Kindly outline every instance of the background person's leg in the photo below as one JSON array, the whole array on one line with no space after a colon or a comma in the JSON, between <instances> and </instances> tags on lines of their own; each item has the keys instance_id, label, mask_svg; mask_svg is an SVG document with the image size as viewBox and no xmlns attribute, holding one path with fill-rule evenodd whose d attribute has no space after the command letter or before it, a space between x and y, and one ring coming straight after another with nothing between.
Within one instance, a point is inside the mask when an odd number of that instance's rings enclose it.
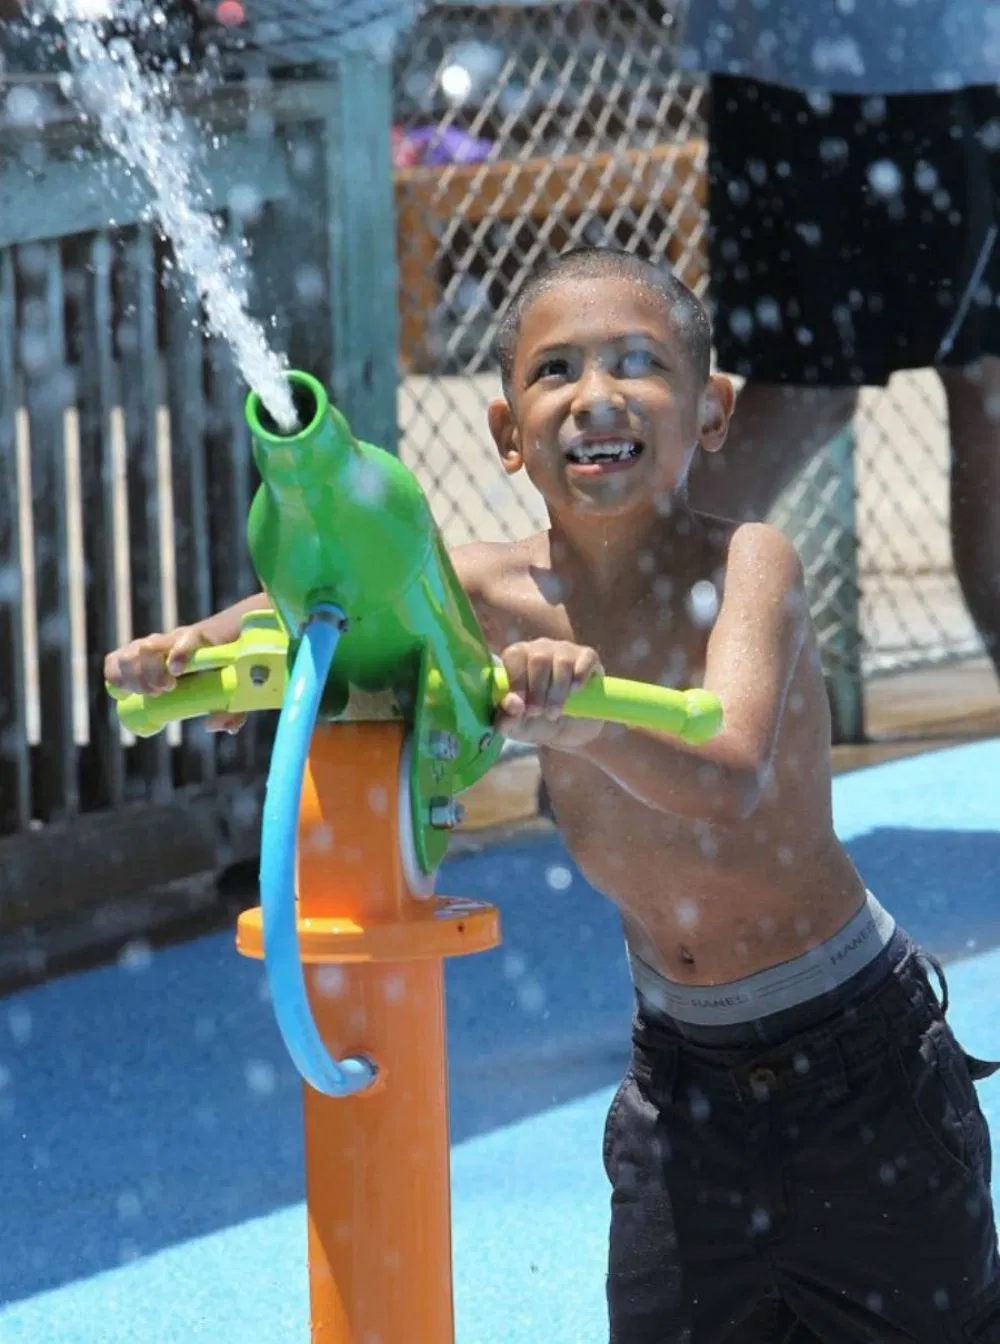
<instances>
[{"instance_id":1,"label":"background person's leg","mask_svg":"<svg viewBox=\"0 0 1000 1344\"><path fill-rule=\"evenodd\" d=\"M690 496L693 508L736 520L762 521L767 517L780 495L807 463L852 420L858 395L852 387L810 388L750 382L740 391L725 447L715 455L698 454L690 481Z\"/></svg>"},{"instance_id":2,"label":"background person's leg","mask_svg":"<svg viewBox=\"0 0 1000 1344\"><path fill-rule=\"evenodd\" d=\"M1000 358L988 356L966 370L940 370L946 392L952 453L950 502L952 552L956 572L969 612L1000 675Z\"/></svg>"}]
</instances>

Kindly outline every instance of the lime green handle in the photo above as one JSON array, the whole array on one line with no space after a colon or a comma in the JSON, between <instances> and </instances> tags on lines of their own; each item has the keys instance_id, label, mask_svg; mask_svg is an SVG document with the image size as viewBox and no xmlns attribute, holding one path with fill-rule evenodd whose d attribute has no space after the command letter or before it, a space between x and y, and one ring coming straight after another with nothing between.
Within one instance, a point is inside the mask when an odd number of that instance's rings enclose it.
<instances>
[{"instance_id":1,"label":"lime green handle","mask_svg":"<svg viewBox=\"0 0 1000 1344\"><path fill-rule=\"evenodd\" d=\"M115 700L119 720L128 731L141 738L154 736L171 723L217 713L239 713L280 708L286 684L287 639L272 611L260 610L244 616L239 638L233 643L199 649L193 654L173 689L155 695L127 692L106 683L107 692Z\"/></svg>"},{"instance_id":2,"label":"lime green handle","mask_svg":"<svg viewBox=\"0 0 1000 1344\"><path fill-rule=\"evenodd\" d=\"M150 737L160 732L170 723L228 711L236 683L235 668L202 669L194 665L193 658L185 673L180 676L174 688L156 695L123 692L108 684L109 694L116 700L119 720L126 729L138 737Z\"/></svg>"},{"instance_id":3,"label":"lime green handle","mask_svg":"<svg viewBox=\"0 0 1000 1344\"><path fill-rule=\"evenodd\" d=\"M675 690L646 683L606 676L594 678L568 697L562 712L568 717L601 720L675 737L690 744L702 744L718 734L722 723L721 705L716 695L702 689ZM505 669L497 665L493 670L495 703L499 703L510 690Z\"/></svg>"}]
</instances>

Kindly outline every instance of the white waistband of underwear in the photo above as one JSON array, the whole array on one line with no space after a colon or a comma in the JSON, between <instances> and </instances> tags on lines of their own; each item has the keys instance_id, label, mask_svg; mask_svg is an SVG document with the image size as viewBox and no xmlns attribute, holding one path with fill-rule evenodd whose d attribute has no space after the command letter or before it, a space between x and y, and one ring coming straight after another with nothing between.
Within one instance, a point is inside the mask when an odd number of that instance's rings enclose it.
<instances>
[{"instance_id":1,"label":"white waistband of underwear","mask_svg":"<svg viewBox=\"0 0 1000 1344\"><path fill-rule=\"evenodd\" d=\"M679 1021L700 1025L731 1025L752 1021L802 1004L840 987L874 960L890 941L897 926L893 918L869 892L865 904L838 933L800 956L740 980L714 986L685 985L669 980L628 950L635 990L650 1006Z\"/></svg>"}]
</instances>

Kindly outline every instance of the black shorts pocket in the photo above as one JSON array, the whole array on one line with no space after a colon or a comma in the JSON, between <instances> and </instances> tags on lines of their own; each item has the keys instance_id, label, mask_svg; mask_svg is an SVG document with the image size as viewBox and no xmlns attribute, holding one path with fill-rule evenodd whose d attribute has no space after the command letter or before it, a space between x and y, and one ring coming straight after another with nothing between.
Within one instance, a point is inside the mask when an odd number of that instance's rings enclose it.
<instances>
[{"instance_id":1,"label":"black shorts pocket","mask_svg":"<svg viewBox=\"0 0 1000 1344\"><path fill-rule=\"evenodd\" d=\"M916 1038L896 1039L893 1055L898 1074L899 1094L915 1139L937 1167L939 1178L948 1174L960 1180L983 1180L988 1169L989 1134L976 1096L970 1064L943 1018L937 1016Z\"/></svg>"}]
</instances>

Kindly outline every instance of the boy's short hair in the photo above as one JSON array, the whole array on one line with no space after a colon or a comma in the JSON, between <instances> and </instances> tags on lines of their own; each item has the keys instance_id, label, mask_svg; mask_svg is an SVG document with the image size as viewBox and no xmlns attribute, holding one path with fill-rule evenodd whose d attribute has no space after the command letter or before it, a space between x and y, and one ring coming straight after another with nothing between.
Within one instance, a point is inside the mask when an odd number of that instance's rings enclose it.
<instances>
[{"instance_id":1,"label":"boy's short hair","mask_svg":"<svg viewBox=\"0 0 1000 1344\"><path fill-rule=\"evenodd\" d=\"M705 383L710 375L712 337L711 324L705 307L694 293L668 268L626 251L611 247L585 246L571 249L544 260L531 272L501 319L494 344L499 366L504 394L509 400L516 347L524 315L537 297L552 285L564 280L603 276L617 277L640 285L663 299L682 348L699 383Z\"/></svg>"}]
</instances>

